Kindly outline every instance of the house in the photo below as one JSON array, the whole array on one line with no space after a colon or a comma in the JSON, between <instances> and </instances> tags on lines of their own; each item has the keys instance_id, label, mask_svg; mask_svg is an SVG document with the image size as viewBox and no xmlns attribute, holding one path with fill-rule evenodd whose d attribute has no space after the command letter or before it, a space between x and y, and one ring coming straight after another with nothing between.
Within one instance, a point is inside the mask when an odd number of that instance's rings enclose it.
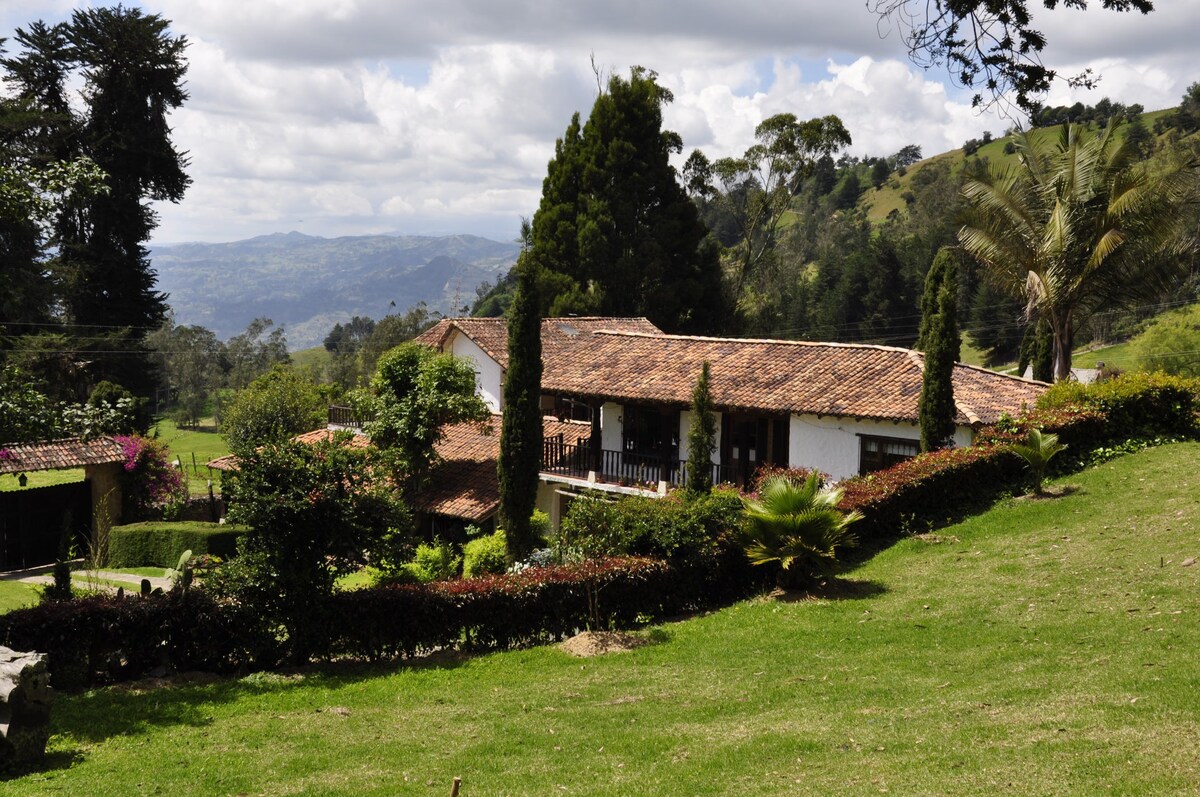
<instances>
[{"instance_id":1,"label":"house","mask_svg":"<svg viewBox=\"0 0 1200 797\"><path fill-rule=\"evenodd\" d=\"M556 528L570 501L587 490L623 494L661 495L684 482L692 389L705 361L710 364L712 398L718 417L718 444L712 459L714 481L748 485L761 465L814 468L838 479L883 468L919 453L918 400L922 386L923 354L889 346L668 335L643 318L547 318L542 325L543 458L537 505ZM506 320L493 318L444 318L415 340L473 362L478 392L494 414L487 423L451 425L435 448L441 461L415 505L428 532L466 523L488 526L499 508L497 472L504 372L508 365ZM1035 402L1047 385L962 364L955 366L956 445L969 445L978 429ZM347 407L330 410L330 429L358 427ZM327 429L299 436L301 441L332 433Z\"/></svg>"},{"instance_id":2,"label":"house","mask_svg":"<svg viewBox=\"0 0 1200 797\"><path fill-rule=\"evenodd\" d=\"M704 362L710 363L712 396L718 415L718 445L712 464L716 480L746 485L760 465L817 468L837 480L886 467L919 452L918 401L922 384L923 354L906 349L879 345L667 335L643 318L556 318L543 320L542 405L546 415L572 425L545 438L539 505L556 523L569 500L584 489L658 493L683 482L692 389ZM959 363L953 373L957 415L954 445L970 445L977 429L1032 405L1047 385ZM416 340L473 361L479 391L494 412L503 412L501 387L507 362L507 328L504 319L444 318Z\"/></svg>"}]
</instances>

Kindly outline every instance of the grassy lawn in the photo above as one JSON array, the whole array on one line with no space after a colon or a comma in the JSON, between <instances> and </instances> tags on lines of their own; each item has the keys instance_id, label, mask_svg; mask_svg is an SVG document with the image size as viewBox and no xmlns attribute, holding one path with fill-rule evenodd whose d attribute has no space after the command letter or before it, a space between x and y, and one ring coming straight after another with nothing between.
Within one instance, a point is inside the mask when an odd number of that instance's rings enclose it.
<instances>
[{"instance_id":1,"label":"grassy lawn","mask_svg":"<svg viewBox=\"0 0 1200 797\"><path fill-rule=\"evenodd\" d=\"M215 482L219 475L215 472L211 473L204 463L230 452L223 437L217 432L215 422L203 424L197 428L179 428L174 421L163 419L151 431L151 435L157 434L158 439L167 444L174 456L178 457L189 477L189 488L192 495L207 495L207 480L212 477Z\"/></svg>"},{"instance_id":2,"label":"grassy lawn","mask_svg":"<svg viewBox=\"0 0 1200 797\"><path fill-rule=\"evenodd\" d=\"M1125 370L1137 370L1137 364L1132 358L1129 341L1088 351L1080 351L1073 353L1072 362L1073 367L1088 368L1095 368L1098 362L1104 362L1107 368L1115 367Z\"/></svg>"},{"instance_id":3,"label":"grassy lawn","mask_svg":"<svg viewBox=\"0 0 1200 797\"><path fill-rule=\"evenodd\" d=\"M50 769L4 783L5 795L54 794L125 795L141 793L307 795L447 794L456 774L468 795L1079 794L1194 794L1200 774L1200 615L1194 598L1200 567L1182 564L1200 554L1198 445L1189 442L1127 456L1067 480L1078 490L1057 500L1013 500L962 524L902 542L847 575L859 597L791 602L764 598L649 631L658 643L627 653L582 661L552 647L398 667L322 669L145 691L110 689L59 698L54 710Z\"/></svg>"},{"instance_id":4,"label":"grassy lawn","mask_svg":"<svg viewBox=\"0 0 1200 797\"><path fill-rule=\"evenodd\" d=\"M33 586L15 581L0 580L0 614L37 603L40 596Z\"/></svg>"}]
</instances>

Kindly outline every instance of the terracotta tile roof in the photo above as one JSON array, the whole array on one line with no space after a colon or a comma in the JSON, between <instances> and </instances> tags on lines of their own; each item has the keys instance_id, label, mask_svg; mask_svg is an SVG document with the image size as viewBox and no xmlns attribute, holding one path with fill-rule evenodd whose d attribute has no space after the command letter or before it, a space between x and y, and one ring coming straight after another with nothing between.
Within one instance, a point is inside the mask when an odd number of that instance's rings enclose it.
<instances>
[{"instance_id":1,"label":"terracotta tile roof","mask_svg":"<svg viewBox=\"0 0 1200 797\"><path fill-rule=\"evenodd\" d=\"M122 462L125 458L121 448L110 436L85 441L78 438L24 444L0 444L0 450L8 451L8 455L0 458L0 473L26 473L40 471L75 468L91 465Z\"/></svg>"},{"instance_id":2,"label":"terracotta tile roof","mask_svg":"<svg viewBox=\"0 0 1200 797\"><path fill-rule=\"evenodd\" d=\"M430 485L413 502L418 511L455 517L474 522L485 520L497 511L500 499L496 470L499 453L501 416L493 414L484 424L466 423L447 427L444 438L435 447L442 460L431 475ZM544 418L544 436L562 434L568 438L589 435L589 424ZM294 440L310 444L329 439L334 433L326 428L298 435ZM209 462L208 466L222 470L236 470L236 458L229 455ZM356 435L349 441L352 446L364 447L370 444L365 435Z\"/></svg>"},{"instance_id":3,"label":"terracotta tile roof","mask_svg":"<svg viewBox=\"0 0 1200 797\"><path fill-rule=\"evenodd\" d=\"M922 378L922 355L906 349L873 345L695 337L621 332L596 331L576 348L549 349L544 355L543 393L595 398L620 402L644 402L686 407L703 361L711 363L713 403L721 410L825 415L915 422ZM1032 405L1047 385L962 365L954 373L959 424L992 423L1005 411L1016 414L1023 403Z\"/></svg>"},{"instance_id":4,"label":"terracotta tile roof","mask_svg":"<svg viewBox=\"0 0 1200 797\"><path fill-rule=\"evenodd\" d=\"M574 351L586 345L592 334L602 330L651 334L662 334L660 330L646 318L596 317L545 318L542 323L542 341L544 357L566 351ZM472 340L503 368L508 365L507 342L507 320L502 318L444 318L414 340L441 350L453 331L460 332Z\"/></svg>"}]
</instances>

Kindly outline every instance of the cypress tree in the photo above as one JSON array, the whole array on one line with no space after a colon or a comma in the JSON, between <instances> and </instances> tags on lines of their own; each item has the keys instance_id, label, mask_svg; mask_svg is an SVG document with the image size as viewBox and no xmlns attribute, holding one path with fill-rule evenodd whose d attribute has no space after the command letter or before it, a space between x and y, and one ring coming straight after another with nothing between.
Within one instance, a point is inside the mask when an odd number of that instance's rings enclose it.
<instances>
[{"instance_id":1,"label":"cypress tree","mask_svg":"<svg viewBox=\"0 0 1200 797\"><path fill-rule=\"evenodd\" d=\"M960 355L961 340L957 325L957 265L952 256L942 257L943 248L926 279L926 296L932 280L938 280L931 315L922 318L925 352L922 390L918 408L922 451L929 451L944 447L950 442L955 430L955 409L952 378L954 366ZM943 267L936 267L940 258Z\"/></svg>"},{"instance_id":2,"label":"cypress tree","mask_svg":"<svg viewBox=\"0 0 1200 797\"><path fill-rule=\"evenodd\" d=\"M716 422L710 388L710 364L706 360L693 389L691 408L692 418L688 433L687 485L691 492L698 495L710 492L713 484L711 458L716 446Z\"/></svg>"},{"instance_id":3,"label":"cypress tree","mask_svg":"<svg viewBox=\"0 0 1200 797\"><path fill-rule=\"evenodd\" d=\"M536 502L542 451L543 432L540 403L542 369L540 300L538 288L538 265L526 252L518 261L516 292L508 322L508 365L503 386L503 412L498 471L500 494L500 525L505 531L509 559L514 562L523 559L534 547L530 521Z\"/></svg>"}]
</instances>

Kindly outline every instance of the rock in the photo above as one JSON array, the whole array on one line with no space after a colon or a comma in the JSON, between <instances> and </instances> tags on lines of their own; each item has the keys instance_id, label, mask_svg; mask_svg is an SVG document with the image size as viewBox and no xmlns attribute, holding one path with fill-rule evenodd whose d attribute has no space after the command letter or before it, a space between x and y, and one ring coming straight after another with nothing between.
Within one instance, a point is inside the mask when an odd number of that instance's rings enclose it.
<instances>
[{"instance_id":1,"label":"rock","mask_svg":"<svg viewBox=\"0 0 1200 797\"><path fill-rule=\"evenodd\" d=\"M49 735L49 718L53 696L44 654L19 652L0 646L0 772L36 764L42 760Z\"/></svg>"}]
</instances>

